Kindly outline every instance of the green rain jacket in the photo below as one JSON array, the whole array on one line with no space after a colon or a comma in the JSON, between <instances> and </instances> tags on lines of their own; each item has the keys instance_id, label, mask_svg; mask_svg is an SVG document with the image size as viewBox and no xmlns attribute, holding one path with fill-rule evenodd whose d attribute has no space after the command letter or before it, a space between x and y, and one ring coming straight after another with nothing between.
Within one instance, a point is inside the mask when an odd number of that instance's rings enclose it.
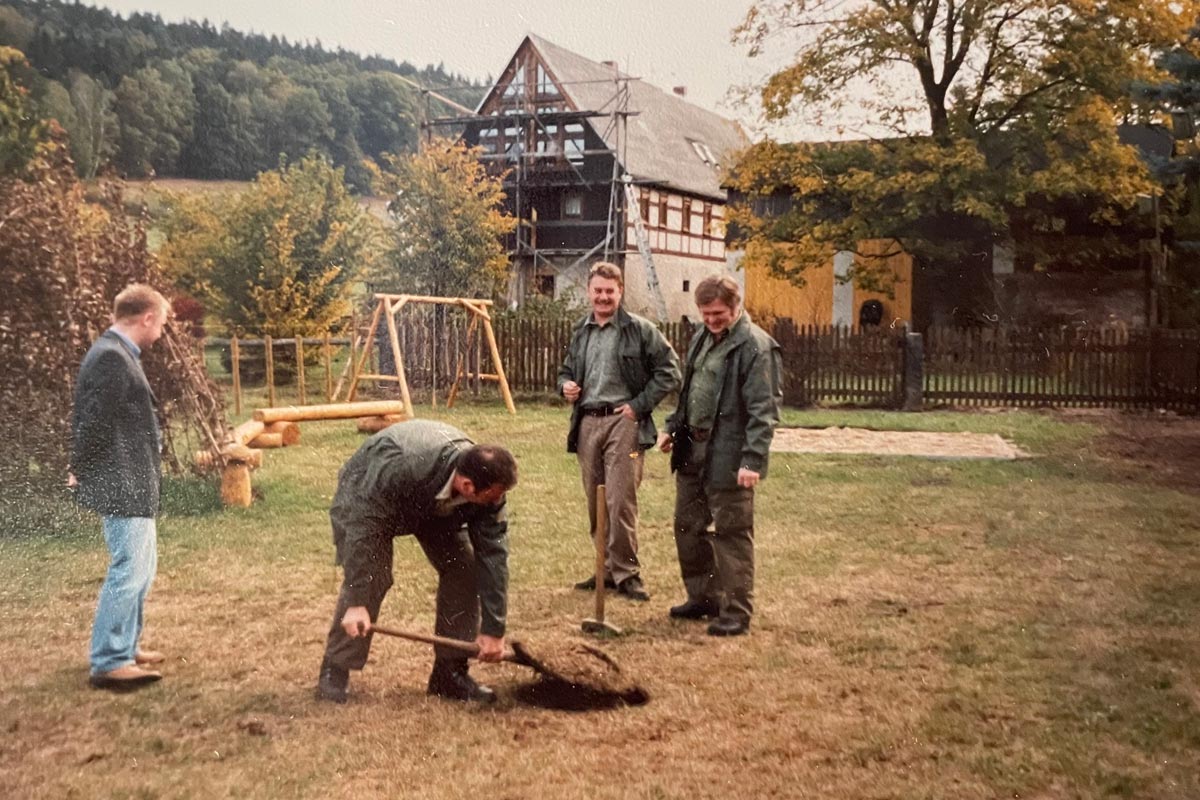
<instances>
[{"instance_id":1,"label":"green rain jacket","mask_svg":"<svg viewBox=\"0 0 1200 800\"><path fill-rule=\"evenodd\" d=\"M714 363L708 358L704 368L715 371L715 383L718 387L717 413L706 443L703 468L706 483L717 488L731 488L737 486L737 471L744 467L766 478L770 443L778 423L782 397L782 362L779 345L743 311L731 328L724 358ZM713 337L702 324L689 345L677 410L667 419L666 428L675 441L671 461L672 471L677 470L686 463L690 453L687 425L688 392L692 382L696 355L705 341Z\"/></svg>"},{"instance_id":2,"label":"green rain jacket","mask_svg":"<svg viewBox=\"0 0 1200 800\"><path fill-rule=\"evenodd\" d=\"M448 517L435 515L436 495L446 485L462 453L474 444L464 433L448 425L432 421L414 420L393 425L371 436L339 471L338 486L330 512L338 563L343 565L349 606L364 605L367 585L381 581L391 586L392 576L383 574L376 554L380 547L390 547L393 537L416 533L453 536L465 526L474 551L481 612L481 633L499 638L505 634L508 573L507 519L504 502L492 507L467 503L457 506Z\"/></svg>"},{"instance_id":3,"label":"green rain jacket","mask_svg":"<svg viewBox=\"0 0 1200 800\"><path fill-rule=\"evenodd\" d=\"M639 420L639 446L644 450L654 446L658 434L651 414L665 396L678 387L680 378L679 362L675 352L668 341L653 323L639 316L628 313L622 306L617 309L615 322L620 328L620 374L631 399L630 404ZM589 330L587 323L592 318L590 313L578 322L573 331L566 357L558 375L558 393L562 394L563 384L570 380L583 386L587 368L586 355ZM582 414L581 404L574 403L567 445L568 452L576 453Z\"/></svg>"}]
</instances>

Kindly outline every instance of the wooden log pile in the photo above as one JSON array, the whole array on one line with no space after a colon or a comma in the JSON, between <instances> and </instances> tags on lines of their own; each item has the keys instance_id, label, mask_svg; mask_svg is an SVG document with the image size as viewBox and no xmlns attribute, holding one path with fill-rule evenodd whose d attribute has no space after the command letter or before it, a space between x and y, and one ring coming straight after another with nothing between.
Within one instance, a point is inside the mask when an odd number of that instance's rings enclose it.
<instances>
[{"instance_id":1,"label":"wooden log pile","mask_svg":"<svg viewBox=\"0 0 1200 800\"><path fill-rule=\"evenodd\" d=\"M246 507L252 504L251 470L262 467L262 450L295 445L300 441L300 421L343 419L357 419L359 431L372 433L408 418L401 401L372 401L364 402L257 409L251 419L234 428L227 440L217 448L197 453L194 460L198 467L206 469L220 467L222 475L221 495L224 505Z\"/></svg>"}]
</instances>

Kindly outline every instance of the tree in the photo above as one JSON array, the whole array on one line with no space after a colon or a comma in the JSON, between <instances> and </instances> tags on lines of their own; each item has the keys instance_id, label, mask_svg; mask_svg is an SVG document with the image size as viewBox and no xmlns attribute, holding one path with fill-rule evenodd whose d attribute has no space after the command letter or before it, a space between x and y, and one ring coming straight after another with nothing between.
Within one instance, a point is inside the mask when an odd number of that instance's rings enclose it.
<instances>
[{"instance_id":1,"label":"tree","mask_svg":"<svg viewBox=\"0 0 1200 800\"><path fill-rule=\"evenodd\" d=\"M118 124L113 109L113 93L104 88L100 83L83 72L72 71L70 75L69 92L78 127L68 131L71 143L71 149L79 175L86 179L95 177L100 168L115 151Z\"/></svg>"},{"instance_id":2,"label":"tree","mask_svg":"<svg viewBox=\"0 0 1200 800\"><path fill-rule=\"evenodd\" d=\"M1195 131L1200 112L1200 27L1193 29L1187 42L1163 54L1158 63L1165 73L1160 81L1141 83L1135 87L1135 97L1156 108L1171 119L1177 150L1172 157L1154 165L1156 174L1164 184L1162 196L1154 199L1167 213L1165 222L1175 240L1200 240L1200 147ZM1197 324L1200 320L1200 257L1189 249L1176 248L1167 263L1168 278L1161 290L1173 324Z\"/></svg>"},{"instance_id":3,"label":"tree","mask_svg":"<svg viewBox=\"0 0 1200 800\"><path fill-rule=\"evenodd\" d=\"M27 90L13 79L12 70L24 62L23 54L12 48L0 46L0 176L20 173L33 157L44 131L43 126L32 113Z\"/></svg>"},{"instance_id":4,"label":"tree","mask_svg":"<svg viewBox=\"0 0 1200 800\"><path fill-rule=\"evenodd\" d=\"M174 197L164 228L167 240L159 254L178 287L203 302L230 333L240 330L276 336L322 334L349 312L349 298L353 283L374 258L379 246L379 225L345 190L342 171L313 156L293 164L260 174L249 189L233 195L197 195Z\"/></svg>"},{"instance_id":5,"label":"tree","mask_svg":"<svg viewBox=\"0 0 1200 800\"><path fill-rule=\"evenodd\" d=\"M802 282L805 269L825 262L833 250L854 250L863 239L893 239L918 258L953 259L994 239L1013 239L1020 259L1036 263L1062 262L1080 243L1069 235L1073 229L1113 228L1129 218L1138 194L1151 190L1150 176L1135 152L1118 141L1117 120L1132 109L1127 93L1131 81L1155 72L1147 54L1179 42L1198 11L1197 3L1132 0L939 0L899 4L886 0L760 0L733 34L757 57L781 37L800 41L795 60L767 78L757 91L767 120L784 121L804 112L820 122L859 101L895 138L785 147L769 141L750 149L732 174L730 185L755 199L781 194L792 196L791 210L770 219L745 206L731 215L745 244L747 262L767 265L777 274Z\"/></svg>"},{"instance_id":6,"label":"tree","mask_svg":"<svg viewBox=\"0 0 1200 800\"><path fill-rule=\"evenodd\" d=\"M391 244L378 267L367 276L379 289L426 293L439 296L492 297L504 288L510 276L510 263L500 238L514 230L517 221L503 210L504 195L500 178L489 176L480 160L478 150L450 140L435 140L415 155L384 157L385 166L377 182L377 191L392 198L388 208L394 222L391 232Z\"/></svg>"},{"instance_id":7,"label":"tree","mask_svg":"<svg viewBox=\"0 0 1200 800\"><path fill-rule=\"evenodd\" d=\"M185 143L191 139L196 108L190 76L175 62L167 62L158 67L146 67L121 80L115 94L115 110L120 123L117 162L127 174L138 177L157 173L173 174Z\"/></svg>"},{"instance_id":8,"label":"tree","mask_svg":"<svg viewBox=\"0 0 1200 800\"><path fill-rule=\"evenodd\" d=\"M157 262L149 249L142 223L125 215L118 187L101 186L102 203L87 202L58 129L50 125L46 138L39 139L32 159L16 174L0 173L0 263L10 266L0 270L0 385L0 439L6 446L0 449L0 510L8 532L25 528L45 534L48 520L33 519L55 505L42 502L62 491L67 465L73 378L88 344L109 325L113 298L128 283L137 281L164 288ZM170 324L161 343L143 362L159 400L168 451L180 435L206 446L225 428L220 393L205 375L193 340ZM0 70L0 105L2 109L4 72Z\"/></svg>"},{"instance_id":9,"label":"tree","mask_svg":"<svg viewBox=\"0 0 1200 800\"><path fill-rule=\"evenodd\" d=\"M1161 55L1158 64L1164 73L1155 81L1142 81L1135 84L1134 95L1139 101L1149 104L1171 118L1175 136L1180 143L1178 153L1167 162L1155 165L1159 175L1168 180L1184 175L1191 183L1200 180L1200 149L1197 145L1196 128L1200 115L1200 26L1191 31L1187 41Z\"/></svg>"},{"instance_id":10,"label":"tree","mask_svg":"<svg viewBox=\"0 0 1200 800\"><path fill-rule=\"evenodd\" d=\"M358 144L369 157L377 158L386 153L399 153L415 149L417 135L415 124L417 114L414 108L411 90L398 79L386 74L369 73L356 76L348 85L347 89L349 98L359 111L359 126L355 133Z\"/></svg>"}]
</instances>

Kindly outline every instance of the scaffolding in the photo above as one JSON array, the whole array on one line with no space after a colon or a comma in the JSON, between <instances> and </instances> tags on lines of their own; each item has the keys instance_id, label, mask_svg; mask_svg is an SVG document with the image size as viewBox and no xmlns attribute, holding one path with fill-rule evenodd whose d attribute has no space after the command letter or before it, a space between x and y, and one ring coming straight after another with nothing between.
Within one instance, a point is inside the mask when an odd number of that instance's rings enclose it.
<instances>
[{"instance_id":1,"label":"scaffolding","mask_svg":"<svg viewBox=\"0 0 1200 800\"><path fill-rule=\"evenodd\" d=\"M518 222L508 244L508 253L516 268L517 283L509 292L513 301L531 293L525 281L537 275L540 267L557 274L570 272L598 256L625 269L628 223L640 222L633 179L622 170L627 156L629 118L639 113L630 109L630 81L638 80L613 69L613 77L604 81L549 81L539 60L529 58L502 76L495 89L501 93L487 114L476 112L451 117L427 118L422 125L428 135L434 128L461 127L468 142L484 144L485 152L481 157L494 173L502 171L511 212ZM573 189L602 193L607 188L607 214L602 217L579 214L577 219L540 219L534 201L536 194ZM613 92L598 107L584 110L570 108L564 92L575 85L609 83ZM648 245L640 235L637 242L647 276L648 290L661 317L665 318L665 307ZM539 232L556 235L556 245L539 244ZM590 122L596 137L588 137L586 123ZM605 169L604 159L612 161L609 169Z\"/></svg>"}]
</instances>

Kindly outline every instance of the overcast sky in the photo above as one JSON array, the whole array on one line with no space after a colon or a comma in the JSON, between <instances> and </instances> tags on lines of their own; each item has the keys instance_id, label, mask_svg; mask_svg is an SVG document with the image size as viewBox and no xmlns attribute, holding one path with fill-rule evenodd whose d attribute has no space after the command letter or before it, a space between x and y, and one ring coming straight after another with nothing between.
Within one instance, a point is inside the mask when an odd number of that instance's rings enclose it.
<instances>
[{"instance_id":1,"label":"overcast sky","mask_svg":"<svg viewBox=\"0 0 1200 800\"><path fill-rule=\"evenodd\" d=\"M741 21L752 0L532 0L483 2L479 0L89 0L92 5L105 7L126 16L135 11L157 13L168 21L207 19L218 27L224 22L241 31L285 36L291 41L320 41L325 47L340 47L365 55L376 54L420 66L443 63L447 70L481 80L499 74L522 39L530 31L594 60L616 60L625 71L663 88L686 85L690 101L742 122L753 133L757 128L755 110L738 106L728 98L730 88L764 74L767 67L730 42L731 30Z\"/></svg>"}]
</instances>

